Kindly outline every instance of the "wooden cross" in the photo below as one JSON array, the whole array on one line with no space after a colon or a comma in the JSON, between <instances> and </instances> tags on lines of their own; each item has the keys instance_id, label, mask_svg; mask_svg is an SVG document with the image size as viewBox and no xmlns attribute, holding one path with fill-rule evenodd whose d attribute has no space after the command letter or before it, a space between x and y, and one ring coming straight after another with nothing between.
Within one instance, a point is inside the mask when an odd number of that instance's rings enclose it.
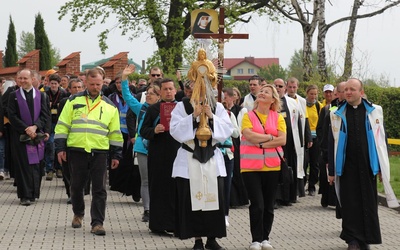
<instances>
[{"instance_id":1,"label":"wooden cross","mask_svg":"<svg viewBox=\"0 0 400 250\"><path fill-rule=\"evenodd\" d=\"M221 102L221 94L223 86L223 72L224 50L224 46L225 40L229 41L231 39L248 39L250 35L246 34L229 34L225 33L225 16L224 12L225 8L224 7L220 7L219 20L219 29L218 33L196 33L192 35L196 38L211 39L218 39L218 77L219 81L218 88L218 101Z\"/></svg>"}]
</instances>

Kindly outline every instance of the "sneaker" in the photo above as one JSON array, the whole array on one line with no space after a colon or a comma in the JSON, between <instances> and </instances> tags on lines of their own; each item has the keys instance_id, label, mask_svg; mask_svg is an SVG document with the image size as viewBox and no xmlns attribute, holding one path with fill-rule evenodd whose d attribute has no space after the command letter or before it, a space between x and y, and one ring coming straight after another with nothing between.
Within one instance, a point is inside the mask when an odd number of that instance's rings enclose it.
<instances>
[{"instance_id":1,"label":"sneaker","mask_svg":"<svg viewBox=\"0 0 400 250\"><path fill-rule=\"evenodd\" d=\"M92 233L96 235L102 235L100 236L106 235L105 229L104 229L103 225L98 224L94 226L93 226L91 230L91 234Z\"/></svg>"},{"instance_id":2,"label":"sneaker","mask_svg":"<svg viewBox=\"0 0 400 250\"><path fill-rule=\"evenodd\" d=\"M142 222L148 222L149 220L149 210L145 210L142 217Z\"/></svg>"},{"instance_id":3,"label":"sneaker","mask_svg":"<svg viewBox=\"0 0 400 250\"><path fill-rule=\"evenodd\" d=\"M59 178L63 178L63 174L61 169L57 169L59 170L56 170L56 177Z\"/></svg>"},{"instance_id":4,"label":"sneaker","mask_svg":"<svg viewBox=\"0 0 400 250\"><path fill-rule=\"evenodd\" d=\"M273 248L269 241L267 240L265 240L261 242L261 249L264 250L273 250Z\"/></svg>"},{"instance_id":5,"label":"sneaker","mask_svg":"<svg viewBox=\"0 0 400 250\"><path fill-rule=\"evenodd\" d=\"M52 181L54 175L53 171L49 171L46 176L46 180L48 181Z\"/></svg>"},{"instance_id":6,"label":"sneaker","mask_svg":"<svg viewBox=\"0 0 400 250\"><path fill-rule=\"evenodd\" d=\"M193 250L204 250L204 245L202 239L197 239L199 240L195 240L195 244L192 249Z\"/></svg>"},{"instance_id":7,"label":"sneaker","mask_svg":"<svg viewBox=\"0 0 400 250\"><path fill-rule=\"evenodd\" d=\"M261 245L259 242L254 242L249 246L249 250L262 250Z\"/></svg>"},{"instance_id":8,"label":"sneaker","mask_svg":"<svg viewBox=\"0 0 400 250\"><path fill-rule=\"evenodd\" d=\"M230 225L229 220L229 216L225 216L225 221L226 227L229 227Z\"/></svg>"},{"instance_id":9,"label":"sneaker","mask_svg":"<svg viewBox=\"0 0 400 250\"><path fill-rule=\"evenodd\" d=\"M82 222L83 218L82 216L74 215L72 222L72 227L75 228L81 228L82 226Z\"/></svg>"},{"instance_id":10,"label":"sneaker","mask_svg":"<svg viewBox=\"0 0 400 250\"><path fill-rule=\"evenodd\" d=\"M4 172L0 172L0 181L5 179L5 177Z\"/></svg>"},{"instance_id":11,"label":"sneaker","mask_svg":"<svg viewBox=\"0 0 400 250\"><path fill-rule=\"evenodd\" d=\"M4 172L4 179L6 180L10 180L10 177L9 172Z\"/></svg>"},{"instance_id":12,"label":"sneaker","mask_svg":"<svg viewBox=\"0 0 400 250\"><path fill-rule=\"evenodd\" d=\"M214 250L224 250L224 248L219 245L216 241L215 239L207 239L207 241L205 245L205 249Z\"/></svg>"}]
</instances>

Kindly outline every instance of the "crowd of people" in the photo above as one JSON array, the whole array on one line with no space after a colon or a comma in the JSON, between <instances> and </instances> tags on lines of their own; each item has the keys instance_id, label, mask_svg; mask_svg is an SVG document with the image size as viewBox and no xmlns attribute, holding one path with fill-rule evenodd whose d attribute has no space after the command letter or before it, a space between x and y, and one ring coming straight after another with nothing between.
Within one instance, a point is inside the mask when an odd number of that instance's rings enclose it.
<instances>
[{"instance_id":1,"label":"crowd of people","mask_svg":"<svg viewBox=\"0 0 400 250\"><path fill-rule=\"evenodd\" d=\"M142 201L143 210L142 221L147 223L152 234L173 235L182 239L194 238L194 250L225 249L217 243L218 238L227 237L226 227L230 225L228 209L248 204L251 239L249 250L273 250L270 240L274 219L274 210L295 205L304 195L315 196L321 194L321 207L335 206L337 218L342 220L341 237L351 249L369 249L369 244L382 244L378 215L377 180L390 177L382 109L365 98L362 81L352 78L335 86L327 84L322 88L323 102L318 101L319 88L315 85L308 85L305 98L298 94L299 82L296 78L276 79L270 84L256 74L249 79L249 93L242 98L238 88L223 88L221 102L217 100L217 76L215 68L207 56L205 50L200 49L196 60L192 65L184 82L178 70L178 90L174 80L164 77L160 67L151 67L148 81L140 79L133 85L128 76L135 72L135 65L129 65L111 81L100 66L77 75L59 75L53 70L48 71L43 80L39 73L29 69L20 70L15 79L1 79L2 86L0 108L0 180L13 178L21 206L30 206L40 198L41 180L51 181L54 177L63 178L66 194L66 203L72 204L73 215L71 227L80 228L85 215L84 195L92 194L90 213L92 234L106 235L104 226L107 197L107 180L110 189L132 196L134 202ZM206 237L205 245L201 237Z\"/></svg>"}]
</instances>

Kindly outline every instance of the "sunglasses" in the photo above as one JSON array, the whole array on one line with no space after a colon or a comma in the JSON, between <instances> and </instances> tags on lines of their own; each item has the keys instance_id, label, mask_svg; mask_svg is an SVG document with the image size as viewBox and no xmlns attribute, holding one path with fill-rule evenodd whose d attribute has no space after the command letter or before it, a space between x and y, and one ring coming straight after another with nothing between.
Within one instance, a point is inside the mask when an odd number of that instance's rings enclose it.
<instances>
[{"instance_id":1,"label":"sunglasses","mask_svg":"<svg viewBox=\"0 0 400 250\"><path fill-rule=\"evenodd\" d=\"M283 88L285 86L281 85L275 85L276 88Z\"/></svg>"},{"instance_id":2,"label":"sunglasses","mask_svg":"<svg viewBox=\"0 0 400 250\"><path fill-rule=\"evenodd\" d=\"M152 77L160 77L162 75L160 74L151 74Z\"/></svg>"}]
</instances>

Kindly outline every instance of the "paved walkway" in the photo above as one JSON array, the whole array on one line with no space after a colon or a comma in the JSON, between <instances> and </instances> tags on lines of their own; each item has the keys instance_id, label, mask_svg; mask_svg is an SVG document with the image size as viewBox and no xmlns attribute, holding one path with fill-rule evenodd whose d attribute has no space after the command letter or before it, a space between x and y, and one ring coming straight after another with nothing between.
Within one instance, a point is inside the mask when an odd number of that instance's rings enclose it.
<instances>
[{"instance_id":1,"label":"paved walkway","mask_svg":"<svg viewBox=\"0 0 400 250\"><path fill-rule=\"evenodd\" d=\"M146 223L141 222L142 204L133 202L131 198L112 191L108 191L108 197L105 227L107 236L95 236L90 233L90 220L88 211L83 223L83 227L79 229L73 229L70 224L73 216L71 205L67 205L63 183L61 179L53 179L53 181L42 181L41 197L38 202L28 207L20 206L16 193L16 189L10 180L0 182L0 249L4 250L9 249L97 249L119 249L190 249L193 245L192 240L182 240L172 237L163 237L150 234ZM343 250L347 247L339 237L342 221L335 219L334 208L322 208L319 204L320 196L300 198L300 202L293 206L276 209L275 220L270 240L275 249L324 249ZM228 229L228 237L218 241L227 249L248 249L250 242L248 211L248 207L231 209L231 225ZM400 250L400 214L394 210L380 206L379 211L383 241L383 245L371 246L371 249ZM87 208L90 204L90 197L86 195L85 199Z\"/></svg>"}]
</instances>

